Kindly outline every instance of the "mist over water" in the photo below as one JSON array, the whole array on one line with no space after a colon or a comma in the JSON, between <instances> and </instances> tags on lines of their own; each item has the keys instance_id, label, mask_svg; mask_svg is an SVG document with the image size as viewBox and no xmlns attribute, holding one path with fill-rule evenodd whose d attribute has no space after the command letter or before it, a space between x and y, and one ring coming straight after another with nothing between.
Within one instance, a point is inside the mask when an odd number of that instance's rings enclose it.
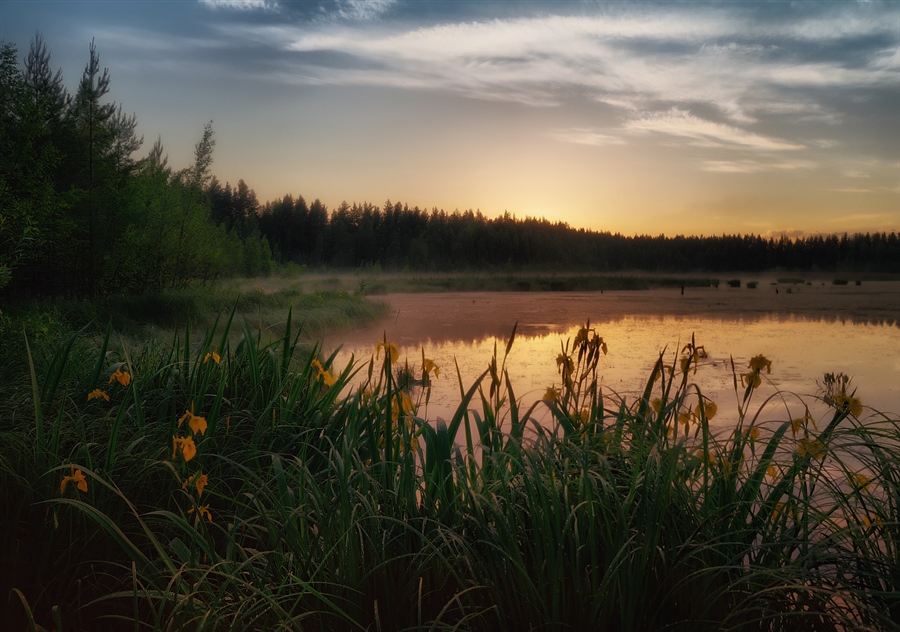
<instances>
[{"instance_id":1,"label":"mist over water","mask_svg":"<svg viewBox=\"0 0 900 632\"><path fill-rule=\"evenodd\" d=\"M342 368L351 357L367 362L384 336L400 347L400 362L407 361L419 374L423 353L442 367L427 408L418 412L427 419L450 418L461 398L456 366L466 389L489 364L496 345L500 360L514 325L517 335L506 363L516 396L525 407L542 397L547 387L561 385L555 360L562 347L587 320L606 341L610 352L600 363L604 395L631 401L642 392L653 365L661 352L669 365L691 337L709 353L690 377L705 396L718 403L720 414L713 422L725 426L735 421L737 408L732 363L738 374L739 395L743 395L739 374L746 370L748 359L760 353L772 360L772 370L753 397L752 413L778 390L785 395L771 398L765 406L766 419L785 420L805 414L804 401L817 419L827 412L826 407L812 399L825 372L849 374L863 404L883 413L900 413L900 332L891 312L827 309L800 309L779 310L766 307L774 299L760 294L747 304L747 295L713 290L686 298L673 292L572 293L414 294L385 296L392 307L389 317L375 326L325 339L326 351L343 344L336 363ZM863 302L861 293L850 301L857 306Z\"/></svg>"}]
</instances>

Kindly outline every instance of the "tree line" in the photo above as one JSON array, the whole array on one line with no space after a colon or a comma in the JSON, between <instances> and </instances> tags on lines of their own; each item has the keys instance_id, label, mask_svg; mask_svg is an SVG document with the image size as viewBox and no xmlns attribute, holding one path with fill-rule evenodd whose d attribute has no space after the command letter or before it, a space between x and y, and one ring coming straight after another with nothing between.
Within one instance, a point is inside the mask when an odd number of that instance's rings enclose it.
<instances>
[{"instance_id":1,"label":"tree line","mask_svg":"<svg viewBox=\"0 0 900 632\"><path fill-rule=\"evenodd\" d=\"M137 118L107 98L111 87L110 73L102 65L94 42L90 44L85 68L73 94L64 85L61 70L52 71L50 54L40 34L35 36L21 66L15 45L0 41L0 288L17 295L96 296L112 293L154 291L182 287L190 281L240 273L255 274L268 272L272 264L268 245L261 252L259 236L254 242L213 221L210 214L211 165L215 142L211 123L206 126L196 146L192 166L177 171L170 168L159 139L144 157L136 158L144 139L136 134Z\"/></svg>"},{"instance_id":2,"label":"tree line","mask_svg":"<svg viewBox=\"0 0 900 632\"><path fill-rule=\"evenodd\" d=\"M215 141L211 122L205 127L195 147L193 165L178 171L170 168L159 139L142 158L135 157L143 145L135 117L107 98L112 81L91 41L86 67L73 94L64 86L61 71L53 72L46 43L37 34L20 66L16 46L0 41L0 290L13 295L98 296L113 293L156 292L222 276L268 274L275 263L339 267L379 266L385 269L456 270L478 268L678 271L682 270L733 271L850 269L858 271L900 272L900 240L895 233L769 238L751 235L694 236L630 236L573 228L565 223L508 214L491 219L476 211L427 210L387 201L380 207L370 203L343 203L330 211L323 203L289 195L263 205L245 182L222 184L211 172Z\"/></svg>"},{"instance_id":3,"label":"tree line","mask_svg":"<svg viewBox=\"0 0 900 632\"><path fill-rule=\"evenodd\" d=\"M777 268L788 270L846 270L900 273L900 239L897 234L880 232L849 235L765 238L756 235L688 236L631 236L572 228L566 223L533 218L519 219L508 213L494 219L472 211L448 213L439 209L426 210L388 201L381 207L367 203L351 205L344 202L330 213L318 200L308 205L302 197L285 196L282 200L264 205L255 224L271 246L276 262L343 267L356 267L377 264L384 268L441 270L503 267L610 271L633 270L664 271L759 271Z\"/></svg>"}]
</instances>

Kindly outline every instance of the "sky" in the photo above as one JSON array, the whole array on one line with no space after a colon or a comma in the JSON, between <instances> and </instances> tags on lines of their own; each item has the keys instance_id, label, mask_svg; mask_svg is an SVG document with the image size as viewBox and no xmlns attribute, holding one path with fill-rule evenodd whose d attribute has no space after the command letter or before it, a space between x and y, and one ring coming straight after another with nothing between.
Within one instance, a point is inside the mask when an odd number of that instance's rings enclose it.
<instances>
[{"instance_id":1,"label":"sky","mask_svg":"<svg viewBox=\"0 0 900 632\"><path fill-rule=\"evenodd\" d=\"M172 166L189 166L206 122L212 121L216 142L212 172L223 182L246 181L263 203L291 194L327 204L397 201L427 209L479 210L487 216L542 217L576 227L627 234L761 234L766 236L900 230L900 0L861 2L718 1L714 2L587 1L558 2L405 0L0 0L0 40L15 43L22 58L39 31L72 92L84 70L91 40L111 78L109 99L136 115L145 155L159 136Z\"/></svg>"}]
</instances>

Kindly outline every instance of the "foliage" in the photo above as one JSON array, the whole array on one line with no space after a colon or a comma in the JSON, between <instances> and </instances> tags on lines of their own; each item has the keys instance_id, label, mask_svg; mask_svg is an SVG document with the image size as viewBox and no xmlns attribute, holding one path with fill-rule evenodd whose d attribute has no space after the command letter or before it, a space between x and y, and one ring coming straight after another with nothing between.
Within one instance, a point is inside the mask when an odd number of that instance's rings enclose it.
<instances>
[{"instance_id":1,"label":"foliage","mask_svg":"<svg viewBox=\"0 0 900 632\"><path fill-rule=\"evenodd\" d=\"M137 293L183 287L192 280L207 280L223 275L268 273L272 264L268 244L257 236L223 234L212 221L210 194L214 140L211 122L195 147L194 166L174 173L169 167L159 139L145 158L134 158L144 139L136 135L137 117L125 114L121 105L108 101L112 76L102 65L94 42L90 42L88 63L73 96L63 86L61 71L52 72L49 53L41 35L36 35L22 68L18 67L16 47L3 42L0 58L0 286L11 295L93 297L119 293Z\"/></svg>"},{"instance_id":2,"label":"foliage","mask_svg":"<svg viewBox=\"0 0 900 632\"><path fill-rule=\"evenodd\" d=\"M480 212L429 210L386 201L382 208L369 203L341 204L329 214L319 200L308 206L304 198L288 196L265 205L258 220L259 229L268 240L278 262L349 267L380 265L386 269L449 270L488 268L500 269L552 268L570 271L576 269L607 271L632 270L666 271L681 270L732 271L736 270L757 271L778 268L806 270L844 268L887 272L900 270L900 239L896 233L814 236L794 240L747 235L700 236L628 236L573 228L565 223L529 217L520 219L509 213L489 219Z\"/></svg>"},{"instance_id":3,"label":"foliage","mask_svg":"<svg viewBox=\"0 0 900 632\"><path fill-rule=\"evenodd\" d=\"M272 340L230 316L194 343L189 330L166 345L118 347L110 330L93 346L76 334L60 341L47 336L24 348L31 368L3 385L2 523L3 593L9 600L8 625L66 629L123 628L221 630L286 629L695 629L778 630L895 629L900 610L898 423L875 413L866 418L844 375L825 379L823 396L832 413L822 420L764 417L765 402L753 413L753 398L773 366L762 354L735 371L736 417L717 433L708 420L721 413L691 381L706 353L693 341L672 358L659 357L640 397L630 402L600 387L599 373L608 343L588 324L559 351L560 384L524 410L507 375L506 360L516 332L471 386L460 383L460 406L450 421L426 420L431 380L448 378L428 357L402 362L393 343L383 339L369 361L338 368L330 357L300 351L292 313L281 336ZM399 366L408 383L395 382ZM543 408L550 419L534 421Z\"/></svg>"}]
</instances>

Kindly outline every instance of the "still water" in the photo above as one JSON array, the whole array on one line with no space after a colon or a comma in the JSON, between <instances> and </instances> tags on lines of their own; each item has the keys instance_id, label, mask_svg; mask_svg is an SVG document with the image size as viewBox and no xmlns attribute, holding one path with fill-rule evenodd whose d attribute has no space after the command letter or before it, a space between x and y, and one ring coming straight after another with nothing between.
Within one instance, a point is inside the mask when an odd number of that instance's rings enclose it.
<instances>
[{"instance_id":1,"label":"still water","mask_svg":"<svg viewBox=\"0 0 900 632\"><path fill-rule=\"evenodd\" d=\"M398 294L378 297L392 305L390 315L373 327L336 335L324 341L326 351L342 345L335 364L342 368L351 358L367 362L383 338L399 345L400 358L420 373L423 352L441 367L428 408L418 413L428 419L450 419L460 400L456 365L466 389L488 365L496 347L501 357L516 322L518 331L506 364L517 397L525 407L542 397L547 387L560 385L555 359L560 350L588 319L610 349L599 365L605 395L632 400L643 388L657 357L662 352L669 363L692 337L709 352L692 378L704 395L717 402L720 412L715 421L725 426L737 417L732 362L739 374L752 356L762 354L772 361L772 371L754 397L753 413L770 396L774 396L763 410L772 420L803 416L805 401L817 418L828 414L824 406L813 398L825 372L842 372L853 377L851 384L866 407L898 417L900 410L900 327L892 317L845 316L838 308L840 301L828 295L825 308L812 310L780 306L750 309L763 303L757 297L749 304L744 295L710 291L687 298L669 292L593 293Z\"/></svg>"}]
</instances>

